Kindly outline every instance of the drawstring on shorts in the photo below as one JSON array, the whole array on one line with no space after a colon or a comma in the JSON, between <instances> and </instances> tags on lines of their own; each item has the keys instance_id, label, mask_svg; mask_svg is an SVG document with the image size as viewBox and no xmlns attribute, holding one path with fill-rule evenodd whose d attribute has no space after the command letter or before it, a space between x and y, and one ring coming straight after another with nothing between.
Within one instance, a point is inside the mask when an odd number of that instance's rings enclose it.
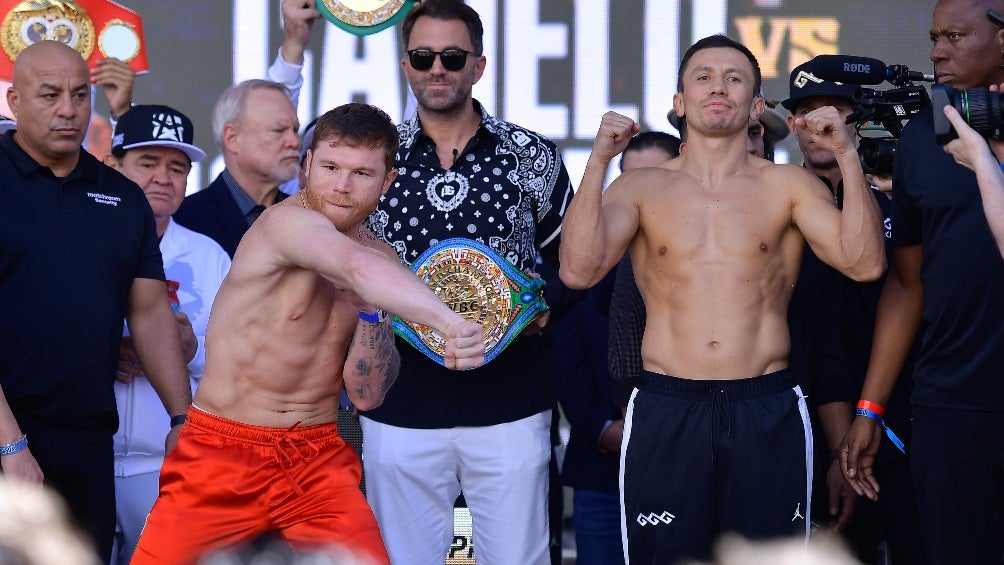
<instances>
[{"instance_id":1,"label":"drawstring on shorts","mask_svg":"<svg viewBox=\"0 0 1004 565\"><path fill-rule=\"evenodd\" d=\"M298 495L303 495L304 491L294 479L290 471L295 463L294 456L306 462L319 454L320 448L308 439L295 432L301 422L297 420L282 436L277 436L274 440L276 462L282 470L286 478L293 486Z\"/></svg>"},{"instance_id":2,"label":"drawstring on shorts","mask_svg":"<svg viewBox=\"0 0 1004 565\"><path fill-rule=\"evenodd\" d=\"M712 460L714 460L716 435L720 431L724 431L726 437L731 437L732 415L727 391L721 387L711 387L708 391L711 397L713 418L716 420L712 428L711 438L712 444L711 448Z\"/></svg>"}]
</instances>

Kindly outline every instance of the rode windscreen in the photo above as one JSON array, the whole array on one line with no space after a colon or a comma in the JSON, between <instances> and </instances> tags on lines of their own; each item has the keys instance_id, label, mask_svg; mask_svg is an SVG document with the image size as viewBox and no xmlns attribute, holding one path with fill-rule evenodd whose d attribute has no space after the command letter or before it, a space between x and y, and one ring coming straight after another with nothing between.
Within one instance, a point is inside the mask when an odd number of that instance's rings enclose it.
<instances>
[{"instance_id":1,"label":"rode windscreen","mask_svg":"<svg viewBox=\"0 0 1004 565\"><path fill-rule=\"evenodd\" d=\"M890 70L884 62L875 58L853 56L835 55L818 55L810 63L809 70L817 77L826 80L848 84L867 85L879 84L891 77Z\"/></svg>"},{"instance_id":2,"label":"rode windscreen","mask_svg":"<svg viewBox=\"0 0 1004 565\"><path fill-rule=\"evenodd\" d=\"M879 84L886 81L896 85L903 85L909 81L921 81L934 82L935 78L933 74L911 71L906 66L900 65L887 66L884 62L874 58L842 55L818 55L810 62L809 69L814 75L821 79L848 84L863 85L870 85Z\"/></svg>"}]
</instances>

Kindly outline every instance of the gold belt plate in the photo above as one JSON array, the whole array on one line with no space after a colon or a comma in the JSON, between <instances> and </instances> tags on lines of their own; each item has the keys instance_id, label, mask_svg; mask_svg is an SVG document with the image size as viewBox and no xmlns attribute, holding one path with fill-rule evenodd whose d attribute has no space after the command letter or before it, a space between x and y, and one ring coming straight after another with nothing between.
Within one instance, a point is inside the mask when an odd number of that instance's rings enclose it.
<instances>
[{"instance_id":1,"label":"gold belt plate","mask_svg":"<svg viewBox=\"0 0 1004 565\"><path fill-rule=\"evenodd\" d=\"M412 266L413 271L455 312L482 325L486 352L485 359L486 363L496 356L537 316L547 311L543 296L544 280L526 275L487 246L475 241L459 238L453 238L439 243L425 252ZM400 336L441 365L446 343L444 338L432 328L395 317L394 328Z\"/></svg>"}]
</instances>

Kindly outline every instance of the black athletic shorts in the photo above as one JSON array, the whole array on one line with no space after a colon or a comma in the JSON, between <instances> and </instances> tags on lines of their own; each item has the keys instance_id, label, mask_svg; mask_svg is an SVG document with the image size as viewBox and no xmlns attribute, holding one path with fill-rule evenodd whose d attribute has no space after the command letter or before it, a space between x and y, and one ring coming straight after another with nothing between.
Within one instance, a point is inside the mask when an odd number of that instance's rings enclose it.
<instances>
[{"instance_id":1,"label":"black athletic shorts","mask_svg":"<svg viewBox=\"0 0 1004 565\"><path fill-rule=\"evenodd\" d=\"M736 380L688 380L643 371L628 406L621 457L622 529L627 562L669 564L685 558L710 559L713 545L722 532L735 532L752 539L797 535L808 536L811 489L812 436L805 397L788 369L752 378Z\"/></svg>"}]
</instances>

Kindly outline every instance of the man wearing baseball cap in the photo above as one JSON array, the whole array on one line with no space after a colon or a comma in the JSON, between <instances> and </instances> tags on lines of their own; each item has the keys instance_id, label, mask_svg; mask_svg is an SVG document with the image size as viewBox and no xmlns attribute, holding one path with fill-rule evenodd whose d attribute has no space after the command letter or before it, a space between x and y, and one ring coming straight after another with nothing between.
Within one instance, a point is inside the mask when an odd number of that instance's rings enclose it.
<instances>
[{"instance_id":1,"label":"man wearing baseball cap","mask_svg":"<svg viewBox=\"0 0 1004 565\"><path fill-rule=\"evenodd\" d=\"M870 355L876 305L885 277L869 284L851 281L822 262L806 247L797 284L789 306L789 324L792 336L791 364L800 382L808 384L819 425L813 427L826 435L816 440L827 445L827 450L817 450L816 454L833 453L853 419L854 407ZM817 457L814 505L821 505L815 516L829 516L832 528L841 530L859 559L866 563L877 562L877 546L884 532L887 545L896 563L924 563L917 543L917 520L907 458L887 442L876 461L876 469L882 468L896 486L885 489L879 503L860 499L841 477L837 459ZM803 154L805 168L817 176L830 188L837 206L842 206L843 179L834 154L815 145L805 133L794 127L795 118L830 105L844 121L853 111L854 94L859 86L823 80L813 74L813 60L794 68L790 76L790 96L781 104L791 112L787 120ZM885 418L899 434L908 431L909 385L913 378L901 379ZM887 259L891 260L891 201L880 190L872 190L884 218ZM851 135L856 135L854 123L846 125Z\"/></svg>"},{"instance_id":2,"label":"man wearing baseball cap","mask_svg":"<svg viewBox=\"0 0 1004 565\"><path fill-rule=\"evenodd\" d=\"M833 106L843 119L853 111L853 95L860 86L834 82L818 78L812 72L812 60L795 68L790 75L790 90L789 97L780 104L791 112L786 124L794 132L802 152L807 170L818 176L828 184L835 197L839 201L840 170L832 153L821 150L809 141L806 135L796 131L793 126L795 118L820 107ZM847 126L852 136L856 136L853 124Z\"/></svg>"},{"instance_id":3,"label":"man wearing baseball cap","mask_svg":"<svg viewBox=\"0 0 1004 565\"><path fill-rule=\"evenodd\" d=\"M211 306L221 283L230 266L230 257L213 239L177 224L171 217L185 197L186 183L192 163L205 159L205 153L192 143L194 134L191 120L181 112L164 105L137 105L118 118L112 140L112 153L103 160L141 187L153 211L168 284L177 283L175 309L193 392L202 375L205 358L204 340ZM185 417L171 418L165 411L139 364L126 328L122 343L115 391L120 425L114 437L116 512L117 516L115 562L129 562L148 514L158 493L158 477L165 453L163 440L168 430Z\"/></svg>"}]
</instances>

